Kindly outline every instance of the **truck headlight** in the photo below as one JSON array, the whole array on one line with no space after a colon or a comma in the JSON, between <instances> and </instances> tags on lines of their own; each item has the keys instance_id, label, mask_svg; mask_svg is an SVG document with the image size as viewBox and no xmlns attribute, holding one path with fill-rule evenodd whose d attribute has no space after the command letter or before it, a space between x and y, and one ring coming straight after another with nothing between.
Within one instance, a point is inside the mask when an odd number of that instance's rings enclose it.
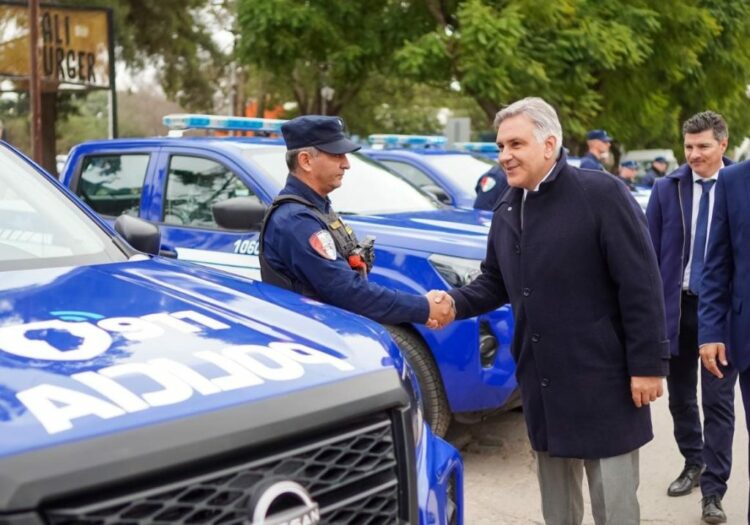
<instances>
[{"instance_id":1,"label":"truck headlight","mask_svg":"<svg viewBox=\"0 0 750 525\"><path fill-rule=\"evenodd\" d=\"M481 260L469 259L438 254L434 254L429 257L429 260L432 265L448 284L456 288L469 284L472 281L481 273Z\"/></svg>"}]
</instances>

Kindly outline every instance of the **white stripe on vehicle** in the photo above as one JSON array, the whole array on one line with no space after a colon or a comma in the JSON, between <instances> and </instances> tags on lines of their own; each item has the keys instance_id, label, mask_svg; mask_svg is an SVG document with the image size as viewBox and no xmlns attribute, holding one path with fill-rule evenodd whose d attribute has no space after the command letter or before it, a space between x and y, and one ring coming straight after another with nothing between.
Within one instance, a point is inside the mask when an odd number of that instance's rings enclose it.
<instances>
[{"instance_id":1,"label":"white stripe on vehicle","mask_svg":"<svg viewBox=\"0 0 750 525\"><path fill-rule=\"evenodd\" d=\"M184 248L177 248L176 251L179 259L184 261L191 262L215 268L247 278L259 281L261 280L260 271L259 257L254 255L247 255L230 253L208 250L203 250Z\"/></svg>"}]
</instances>

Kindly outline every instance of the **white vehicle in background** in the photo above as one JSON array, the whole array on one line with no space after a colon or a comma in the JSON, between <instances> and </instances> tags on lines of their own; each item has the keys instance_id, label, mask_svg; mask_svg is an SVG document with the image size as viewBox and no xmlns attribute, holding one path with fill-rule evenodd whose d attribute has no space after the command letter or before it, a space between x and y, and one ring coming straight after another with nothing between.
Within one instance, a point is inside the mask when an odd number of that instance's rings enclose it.
<instances>
[{"instance_id":1,"label":"white vehicle in background","mask_svg":"<svg viewBox=\"0 0 750 525\"><path fill-rule=\"evenodd\" d=\"M750 137L745 137L740 145L735 148L733 158L734 161L739 162L750 159Z\"/></svg>"},{"instance_id":2,"label":"white vehicle in background","mask_svg":"<svg viewBox=\"0 0 750 525\"><path fill-rule=\"evenodd\" d=\"M638 176L642 176L649 168L653 160L658 157L664 157L668 162L667 173L671 172L679 166L679 162L675 156L673 150L669 149L642 149L640 150L635 150L627 151L622 158L621 161L636 161L639 165Z\"/></svg>"}]
</instances>

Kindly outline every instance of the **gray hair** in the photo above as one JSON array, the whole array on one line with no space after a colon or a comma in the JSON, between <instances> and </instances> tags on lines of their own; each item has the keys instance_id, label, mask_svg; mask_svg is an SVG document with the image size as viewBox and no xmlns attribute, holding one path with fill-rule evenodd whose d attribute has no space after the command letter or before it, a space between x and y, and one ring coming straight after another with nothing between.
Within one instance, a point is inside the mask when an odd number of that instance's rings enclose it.
<instances>
[{"instance_id":1,"label":"gray hair","mask_svg":"<svg viewBox=\"0 0 750 525\"><path fill-rule=\"evenodd\" d=\"M528 117L534 125L533 135L539 143L543 143L547 137L552 136L556 139L556 148L555 155L557 156L562 146L562 141L563 137L561 125L557 114L553 107L545 101L538 97L528 97L517 101L505 107L497 113L494 122L495 128L498 128L503 121L509 118L522 114Z\"/></svg>"},{"instance_id":2,"label":"gray hair","mask_svg":"<svg viewBox=\"0 0 750 525\"><path fill-rule=\"evenodd\" d=\"M720 114L712 111L705 111L696 114L685 121L682 128L683 134L693 134L711 130L715 139L720 142L728 137L728 127L726 122Z\"/></svg>"},{"instance_id":3,"label":"gray hair","mask_svg":"<svg viewBox=\"0 0 750 525\"><path fill-rule=\"evenodd\" d=\"M318 151L316 147L310 146L309 147L297 148L298 149L287 150L285 158L287 166L290 172L290 173L294 173L298 167L298 155L302 152L307 152L313 157L317 155Z\"/></svg>"}]
</instances>

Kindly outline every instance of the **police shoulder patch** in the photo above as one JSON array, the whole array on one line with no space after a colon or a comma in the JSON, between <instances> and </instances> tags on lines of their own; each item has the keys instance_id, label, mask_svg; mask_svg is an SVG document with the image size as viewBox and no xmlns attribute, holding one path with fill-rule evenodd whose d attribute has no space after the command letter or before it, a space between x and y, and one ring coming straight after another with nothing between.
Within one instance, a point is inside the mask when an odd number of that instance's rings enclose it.
<instances>
[{"instance_id":1,"label":"police shoulder patch","mask_svg":"<svg viewBox=\"0 0 750 525\"><path fill-rule=\"evenodd\" d=\"M495 179L489 176L483 176L480 182L480 186L483 192L486 192L492 189L496 184L496 183Z\"/></svg>"},{"instance_id":2,"label":"police shoulder patch","mask_svg":"<svg viewBox=\"0 0 750 525\"><path fill-rule=\"evenodd\" d=\"M309 242L312 248L322 257L331 260L336 260L336 250L334 241L330 233L326 230L321 230L312 234L309 239Z\"/></svg>"}]
</instances>

